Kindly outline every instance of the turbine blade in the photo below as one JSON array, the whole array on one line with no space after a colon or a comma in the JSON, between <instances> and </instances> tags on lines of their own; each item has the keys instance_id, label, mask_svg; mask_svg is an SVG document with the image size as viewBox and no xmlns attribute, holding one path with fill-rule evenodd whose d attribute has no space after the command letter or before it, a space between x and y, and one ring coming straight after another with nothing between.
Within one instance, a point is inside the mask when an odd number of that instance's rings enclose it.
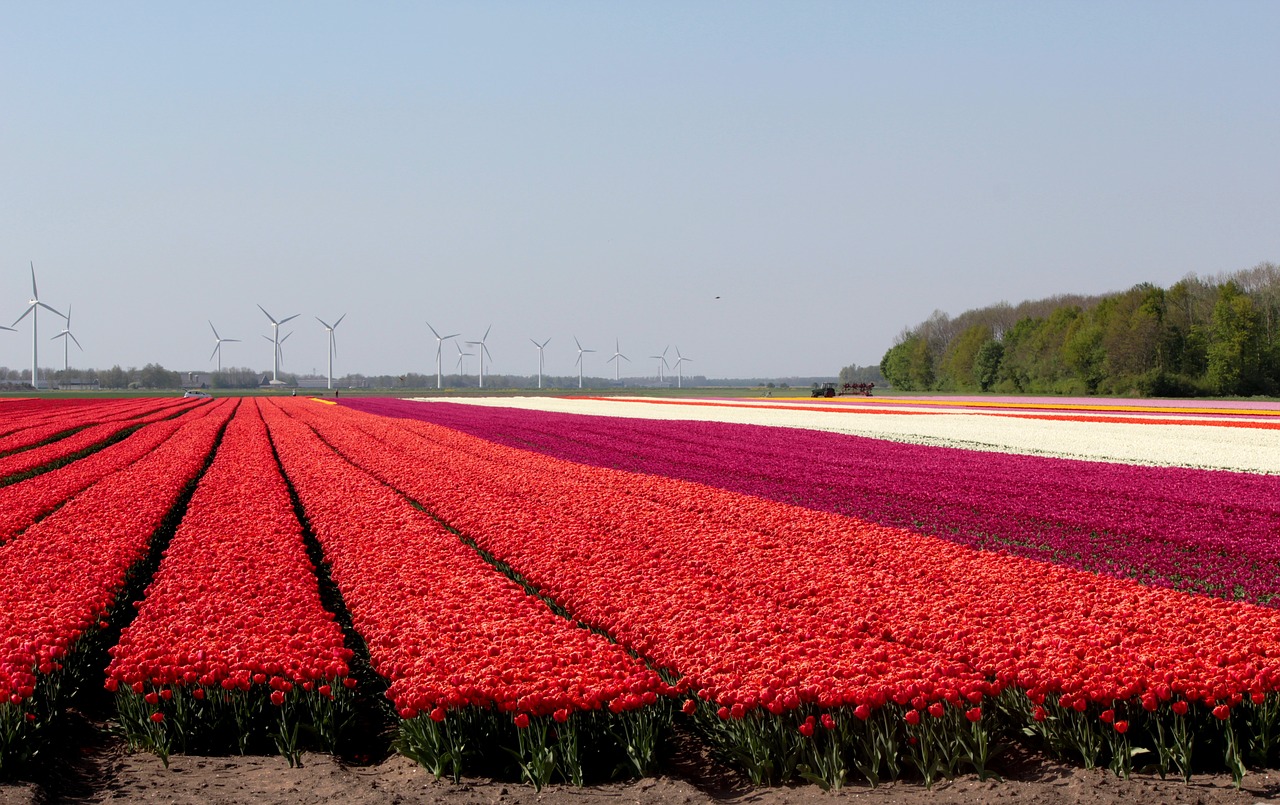
<instances>
[{"instance_id":1,"label":"turbine blade","mask_svg":"<svg viewBox=\"0 0 1280 805\"><path fill-rule=\"evenodd\" d=\"M292 331L291 332L287 334L284 338L280 339L280 344L282 344L293 334Z\"/></svg>"},{"instance_id":2,"label":"turbine blade","mask_svg":"<svg viewBox=\"0 0 1280 805\"><path fill-rule=\"evenodd\" d=\"M13 324L15 326L23 319L35 309L35 305L29 305L28 307L20 317L17 318Z\"/></svg>"},{"instance_id":3,"label":"turbine blade","mask_svg":"<svg viewBox=\"0 0 1280 805\"><path fill-rule=\"evenodd\" d=\"M216 330L212 324L210 319L208 322L214 335L216 340L221 340L219 335Z\"/></svg>"},{"instance_id":4,"label":"turbine blade","mask_svg":"<svg viewBox=\"0 0 1280 805\"><path fill-rule=\"evenodd\" d=\"M209 360L213 360L213 358L217 355L220 350L220 341L215 347L215 349L211 353Z\"/></svg>"},{"instance_id":5,"label":"turbine blade","mask_svg":"<svg viewBox=\"0 0 1280 805\"><path fill-rule=\"evenodd\" d=\"M43 307L61 317L66 318L66 316L51 306L45 303L41 302L37 300L34 304Z\"/></svg>"},{"instance_id":6,"label":"turbine blade","mask_svg":"<svg viewBox=\"0 0 1280 805\"><path fill-rule=\"evenodd\" d=\"M83 348L79 341L74 335L74 334L69 331L68 330L67 334L77 346L83 352Z\"/></svg>"},{"instance_id":7,"label":"turbine blade","mask_svg":"<svg viewBox=\"0 0 1280 805\"><path fill-rule=\"evenodd\" d=\"M264 335L262 335L263 338L274 344L275 343L274 339L268 336Z\"/></svg>"},{"instance_id":8,"label":"turbine blade","mask_svg":"<svg viewBox=\"0 0 1280 805\"><path fill-rule=\"evenodd\" d=\"M0 326L0 330L13 331L15 331L14 328L5 326Z\"/></svg>"},{"instance_id":9,"label":"turbine blade","mask_svg":"<svg viewBox=\"0 0 1280 805\"><path fill-rule=\"evenodd\" d=\"M278 325L279 323L271 315L271 314L266 311L261 305L257 305L272 323Z\"/></svg>"},{"instance_id":10,"label":"turbine blade","mask_svg":"<svg viewBox=\"0 0 1280 805\"><path fill-rule=\"evenodd\" d=\"M481 340L483 343L487 338L492 328L492 323L486 330L484 335Z\"/></svg>"},{"instance_id":11,"label":"turbine blade","mask_svg":"<svg viewBox=\"0 0 1280 805\"><path fill-rule=\"evenodd\" d=\"M297 317L301 314L295 314L281 320L279 324L285 323Z\"/></svg>"},{"instance_id":12,"label":"turbine blade","mask_svg":"<svg viewBox=\"0 0 1280 805\"><path fill-rule=\"evenodd\" d=\"M240 342L240 339L228 338L224 339L220 339L220 341L225 342Z\"/></svg>"},{"instance_id":13,"label":"turbine blade","mask_svg":"<svg viewBox=\"0 0 1280 805\"><path fill-rule=\"evenodd\" d=\"M443 340L439 334L429 322L425 322L429 329L438 341Z\"/></svg>"},{"instance_id":14,"label":"turbine blade","mask_svg":"<svg viewBox=\"0 0 1280 805\"><path fill-rule=\"evenodd\" d=\"M333 326L335 330L337 328L336 327L340 325L341 321L345 318L346 313L345 313L337 319Z\"/></svg>"},{"instance_id":15,"label":"turbine blade","mask_svg":"<svg viewBox=\"0 0 1280 805\"><path fill-rule=\"evenodd\" d=\"M573 336L575 344L580 352L583 349L579 341L576 337L576 335Z\"/></svg>"},{"instance_id":16,"label":"turbine blade","mask_svg":"<svg viewBox=\"0 0 1280 805\"><path fill-rule=\"evenodd\" d=\"M461 333L456 333L454 334L446 335L440 340L447 340L459 337Z\"/></svg>"},{"instance_id":17,"label":"turbine blade","mask_svg":"<svg viewBox=\"0 0 1280 805\"><path fill-rule=\"evenodd\" d=\"M315 317L318 322L321 323L324 328L331 331L333 328L318 317Z\"/></svg>"}]
</instances>

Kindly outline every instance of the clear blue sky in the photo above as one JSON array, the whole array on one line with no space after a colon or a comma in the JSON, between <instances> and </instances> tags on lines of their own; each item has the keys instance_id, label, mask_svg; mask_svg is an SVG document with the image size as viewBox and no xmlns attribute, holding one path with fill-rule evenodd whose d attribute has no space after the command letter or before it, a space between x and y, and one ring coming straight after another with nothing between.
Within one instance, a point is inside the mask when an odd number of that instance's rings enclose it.
<instances>
[{"instance_id":1,"label":"clear blue sky","mask_svg":"<svg viewBox=\"0 0 1280 805\"><path fill-rule=\"evenodd\" d=\"M599 353L587 372L604 376L615 336L632 360L623 374L654 374L653 354L672 344L697 361L685 369L717 377L833 374L843 365L877 363L900 330L931 314L1066 292L1095 293L1280 261L1280 2L781 2L615 3L27 2L0 0L0 316L10 325L29 296L28 261L34 261L45 302L74 309L77 366L161 364L179 370L211 368L209 318L227 338L225 363L270 367L269 327L256 303L278 316L301 313L284 353L288 371L325 370L326 334L313 317L348 316L339 329L337 373L431 371L435 347L424 322L477 339L490 323L494 371L533 374L537 355L528 338L547 339L547 372L572 374L574 334ZM24 321L18 333L0 333L0 365L29 366L31 330ZM41 365L61 366L54 316L41 317Z\"/></svg>"}]
</instances>

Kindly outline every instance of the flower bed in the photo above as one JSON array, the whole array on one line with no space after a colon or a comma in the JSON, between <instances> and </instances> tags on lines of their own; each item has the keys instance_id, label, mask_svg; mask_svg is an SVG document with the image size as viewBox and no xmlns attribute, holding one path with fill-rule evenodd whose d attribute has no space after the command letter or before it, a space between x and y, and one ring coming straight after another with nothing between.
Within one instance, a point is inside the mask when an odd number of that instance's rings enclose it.
<instances>
[{"instance_id":1,"label":"flower bed","mask_svg":"<svg viewBox=\"0 0 1280 805\"><path fill-rule=\"evenodd\" d=\"M95 637L108 628L110 618L118 612L117 599L148 554L151 538L172 514L185 489L201 471L234 404L222 401L208 416L186 422L177 434L140 460L94 484L28 530L23 537L0 546L0 629L0 772L23 762L39 749L49 726L56 722L62 703L63 683L85 678L83 662Z\"/></svg>"},{"instance_id":2,"label":"flower bed","mask_svg":"<svg viewBox=\"0 0 1280 805\"><path fill-rule=\"evenodd\" d=\"M187 422L211 414L213 406L202 406L188 409L175 418L170 418L144 425L127 438L71 463L36 477L0 488L0 545L13 539L34 522L73 496L109 474L128 466L147 455L171 437Z\"/></svg>"},{"instance_id":3,"label":"flower bed","mask_svg":"<svg viewBox=\"0 0 1280 805\"><path fill-rule=\"evenodd\" d=\"M95 408L60 418L58 422L24 431L28 449L20 449L0 458L0 484L12 482L30 472L56 462L66 460L118 437L122 433L146 423L172 417L188 404L178 400L145 406L129 405L118 410ZM41 442L70 430L75 432L45 444Z\"/></svg>"},{"instance_id":4,"label":"flower bed","mask_svg":"<svg viewBox=\"0 0 1280 805\"><path fill-rule=\"evenodd\" d=\"M438 774L472 773L505 764L507 753L517 758L524 777L539 787L558 775L571 783L608 775L620 762L640 775L653 769L656 741L671 713L664 701L671 691L656 673L607 640L556 615L405 498L333 452L309 427L285 415L273 402L264 411L281 462L299 498L357 630L366 641L374 668L391 682L386 694L400 716L400 749ZM279 404L290 411L311 403Z\"/></svg>"},{"instance_id":5,"label":"flower bed","mask_svg":"<svg viewBox=\"0 0 1280 805\"><path fill-rule=\"evenodd\" d=\"M977 548L996 550L1150 584L1261 603L1272 602L1280 591L1280 477L1176 468L1143 467L913 445L823 432L744 425L624 419L393 400L361 401L352 407L444 425L492 441L580 463L684 479L742 493L918 531Z\"/></svg>"},{"instance_id":6,"label":"flower bed","mask_svg":"<svg viewBox=\"0 0 1280 805\"><path fill-rule=\"evenodd\" d=\"M797 770L805 740L817 734L808 772L836 783L854 766L870 777L895 773L894 763L912 759L924 775L966 764L984 769L993 731L1028 731L1090 763L1108 762L1124 774L1138 749L1164 769L1190 774L1191 749L1239 773L1245 762L1274 762L1280 642L1280 612L1158 589L1001 554L977 551L907 531L679 481L579 465L505 447L423 423L349 418L380 445L375 450L320 411L305 415L324 437L375 475L401 489L511 566L577 618L604 629L625 645L682 676L723 725L711 733L757 777L780 779ZM820 711L832 717L833 728L815 727Z\"/></svg>"},{"instance_id":7,"label":"flower bed","mask_svg":"<svg viewBox=\"0 0 1280 805\"><path fill-rule=\"evenodd\" d=\"M295 761L308 737L332 751L345 709L351 651L344 646L342 631L320 601L318 584L285 481L281 475L256 400L242 401L172 540L138 610L138 616L122 633L107 671L107 688L116 692L123 725L131 744L151 749L166 758L171 749L248 750L269 736L282 754Z\"/></svg>"}]
</instances>

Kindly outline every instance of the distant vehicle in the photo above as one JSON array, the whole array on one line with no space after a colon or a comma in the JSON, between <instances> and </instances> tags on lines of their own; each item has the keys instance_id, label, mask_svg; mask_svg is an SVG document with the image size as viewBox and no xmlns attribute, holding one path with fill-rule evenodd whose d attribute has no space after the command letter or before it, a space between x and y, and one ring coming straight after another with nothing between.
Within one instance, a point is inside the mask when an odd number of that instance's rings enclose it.
<instances>
[{"instance_id":1,"label":"distant vehicle","mask_svg":"<svg viewBox=\"0 0 1280 805\"><path fill-rule=\"evenodd\" d=\"M206 392L198 390L187 390L182 397L187 398L211 398L211 395Z\"/></svg>"},{"instance_id":2,"label":"distant vehicle","mask_svg":"<svg viewBox=\"0 0 1280 805\"><path fill-rule=\"evenodd\" d=\"M862 383L844 383L839 393L842 396L847 395L872 396L872 390L875 385L872 381Z\"/></svg>"},{"instance_id":3,"label":"distant vehicle","mask_svg":"<svg viewBox=\"0 0 1280 805\"><path fill-rule=\"evenodd\" d=\"M827 382L820 386L816 385L811 389L811 396L815 398L824 397L828 398L835 397L837 393L835 384Z\"/></svg>"}]
</instances>

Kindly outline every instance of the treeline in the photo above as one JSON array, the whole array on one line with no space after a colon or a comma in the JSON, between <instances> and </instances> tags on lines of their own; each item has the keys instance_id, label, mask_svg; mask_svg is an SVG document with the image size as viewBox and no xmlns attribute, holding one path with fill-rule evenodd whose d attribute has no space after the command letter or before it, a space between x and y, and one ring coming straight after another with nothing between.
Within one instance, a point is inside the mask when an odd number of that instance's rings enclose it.
<instances>
[{"instance_id":1,"label":"treeline","mask_svg":"<svg viewBox=\"0 0 1280 805\"><path fill-rule=\"evenodd\" d=\"M872 383L883 386L886 380L879 366L859 366L855 363L841 368L838 377L838 382L842 384L847 383Z\"/></svg>"},{"instance_id":2,"label":"treeline","mask_svg":"<svg viewBox=\"0 0 1280 805\"><path fill-rule=\"evenodd\" d=\"M184 375L176 371L168 370L161 365L152 363L140 368L136 367L123 368L117 365L105 370L93 369L79 369L57 370L40 368L41 387L45 389L51 382L54 387L67 386L83 387L95 384L104 389L178 389L184 386ZM19 370L0 366L0 384L10 387L31 387L31 369Z\"/></svg>"},{"instance_id":3,"label":"treeline","mask_svg":"<svg viewBox=\"0 0 1280 805\"><path fill-rule=\"evenodd\" d=\"M1280 394L1280 265L1263 263L1246 270L1207 279L1190 275L1167 289L1144 283L1122 292L1096 296L1057 296L1014 306L1004 303L969 311L953 318L938 310L925 322L904 331L884 356L879 366L886 380L898 389L935 391L1163 396L1233 396Z\"/></svg>"}]
</instances>

